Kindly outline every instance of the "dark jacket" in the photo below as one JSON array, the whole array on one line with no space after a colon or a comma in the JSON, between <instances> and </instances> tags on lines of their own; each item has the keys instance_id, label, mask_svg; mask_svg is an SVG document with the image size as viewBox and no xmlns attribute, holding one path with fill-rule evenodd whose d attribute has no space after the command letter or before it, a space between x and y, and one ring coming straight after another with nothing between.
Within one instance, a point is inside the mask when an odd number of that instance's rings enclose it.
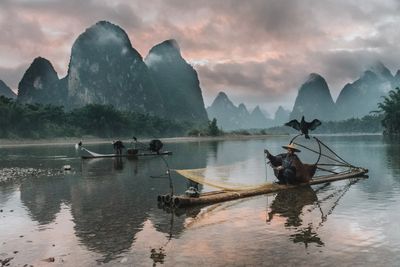
<instances>
[{"instance_id":1,"label":"dark jacket","mask_svg":"<svg viewBox=\"0 0 400 267\"><path fill-rule=\"evenodd\" d=\"M295 170L295 181L293 182L301 182L299 183L308 182L312 178L315 173L316 169L316 165L308 164L303 164L295 153L291 155L287 153L283 153L276 156L274 156L270 154L269 153L268 158L270 161L272 166L275 167L281 166L285 169L287 168L291 168Z\"/></svg>"}]
</instances>

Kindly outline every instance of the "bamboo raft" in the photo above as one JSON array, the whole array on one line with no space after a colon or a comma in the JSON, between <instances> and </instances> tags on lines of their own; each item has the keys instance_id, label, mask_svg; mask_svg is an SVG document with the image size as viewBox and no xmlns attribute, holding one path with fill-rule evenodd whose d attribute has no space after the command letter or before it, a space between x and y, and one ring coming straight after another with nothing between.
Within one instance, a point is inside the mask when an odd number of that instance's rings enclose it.
<instances>
[{"instance_id":1,"label":"bamboo raft","mask_svg":"<svg viewBox=\"0 0 400 267\"><path fill-rule=\"evenodd\" d=\"M158 153L154 152L140 152L136 154L113 154L95 155L82 155L81 158L83 159L87 159L106 158L135 158L142 157L155 156L168 155L172 155L172 152L170 151L163 151Z\"/></svg>"},{"instance_id":2,"label":"bamboo raft","mask_svg":"<svg viewBox=\"0 0 400 267\"><path fill-rule=\"evenodd\" d=\"M157 156L168 155L172 155L172 151L161 151L157 152L151 151L142 151L134 150L136 151L129 153L130 149L128 149L127 153L121 154L101 154L91 151L84 147L80 147L81 154L81 158L83 159L87 159L108 158L133 158L133 159L141 157Z\"/></svg>"},{"instance_id":3,"label":"bamboo raft","mask_svg":"<svg viewBox=\"0 0 400 267\"><path fill-rule=\"evenodd\" d=\"M311 182L293 185L284 185L272 183L260 187L256 189L231 191L225 190L209 192L200 194L198 197L190 197L185 195L175 196L166 195L158 196L158 201L163 204L179 208L200 205L205 205L228 201L243 198L265 194L273 193L284 190L298 187L306 185L313 185L325 183L359 177L366 177L365 174L368 173L368 169L362 168L352 168L351 170L341 173L322 176L313 178Z\"/></svg>"}]
</instances>

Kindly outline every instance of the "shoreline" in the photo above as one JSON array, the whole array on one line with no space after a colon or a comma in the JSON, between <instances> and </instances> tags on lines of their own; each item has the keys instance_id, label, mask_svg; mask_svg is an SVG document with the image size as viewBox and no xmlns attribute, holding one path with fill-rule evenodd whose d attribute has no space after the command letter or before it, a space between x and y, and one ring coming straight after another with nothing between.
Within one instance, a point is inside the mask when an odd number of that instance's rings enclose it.
<instances>
[{"instance_id":1,"label":"shoreline","mask_svg":"<svg viewBox=\"0 0 400 267\"><path fill-rule=\"evenodd\" d=\"M84 138L77 138L69 137L67 138L52 138L47 140L45 139L0 139L0 148L7 147L34 146L53 146L72 145L77 144L81 139L84 144L100 144L111 143L113 139L107 138L88 137ZM211 137L211 136L194 137L188 136L176 137L158 138L164 143L198 142L216 141L231 140L241 140L264 139L271 137L287 136L291 136L293 134L268 134L264 135L231 135ZM369 136L378 135L382 135L382 133L343 133L341 134L317 134L314 136L360 136L364 135ZM150 138L145 138L139 140L142 142L148 142L155 138ZM120 138L124 142L131 142L131 139L125 138ZM113 140L118 140L116 138Z\"/></svg>"},{"instance_id":2,"label":"shoreline","mask_svg":"<svg viewBox=\"0 0 400 267\"><path fill-rule=\"evenodd\" d=\"M113 139L105 138L88 137L86 138L75 138L69 137L67 138L52 138L47 140L45 139L0 139L0 147L8 147L31 146L44 146L48 145L52 146L63 145L72 145L77 144L81 139L84 144L99 144L112 143ZM187 136L180 137L176 137L158 138L164 143L196 142L210 141L233 140L263 139L270 137L281 136L290 136L286 134L272 134L270 135L233 135L210 137L212 136L194 137ZM137 138L142 142L148 142L154 138ZM124 138L120 138L125 143L132 142L132 139ZM114 140L118 140L116 137Z\"/></svg>"}]
</instances>

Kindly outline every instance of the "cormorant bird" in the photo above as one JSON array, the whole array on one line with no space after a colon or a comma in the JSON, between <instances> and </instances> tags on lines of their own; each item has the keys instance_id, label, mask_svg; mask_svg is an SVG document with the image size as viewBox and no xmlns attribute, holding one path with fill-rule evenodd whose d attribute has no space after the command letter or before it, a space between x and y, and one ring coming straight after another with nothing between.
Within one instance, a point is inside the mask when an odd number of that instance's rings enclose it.
<instances>
[{"instance_id":1,"label":"cormorant bird","mask_svg":"<svg viewBox=\"0 0 400 267\"><path fill-rule=\"evenodd\" d=\"M302 116L302 118L300 122L299 122L296 120L292 120L287 123L285 123L285 126L289 126L297 130L301 131L302 134L304 134L306 139L310 139L308 132L313 130L317 128L321 123L322 122L317 119L315 119L311 122L307 122L304 120L304 116Z\"/></svg>"}]
</instances>

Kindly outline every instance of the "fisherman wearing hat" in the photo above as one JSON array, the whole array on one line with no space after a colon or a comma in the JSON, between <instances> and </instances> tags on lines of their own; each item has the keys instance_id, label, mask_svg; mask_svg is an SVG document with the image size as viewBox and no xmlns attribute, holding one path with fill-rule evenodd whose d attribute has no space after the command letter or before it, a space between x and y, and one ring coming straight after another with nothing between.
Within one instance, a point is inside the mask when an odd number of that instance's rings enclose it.
<instances>
[{"instance_id":1,"label":"fisherman wearing hat","mask_svg":"<svg viewBox=\"0 0 400 267\"><path fill-rule=\"evenodd\" d=\"M280 154L276 156L271 155L269 151L266 148L264 151L272 166L278 179L280 184L292 184L302 182L308 182L315 173L315 167L307 164L303 164L300 160L295 153L302 152L291 142L288 146L281 146L288 151L286 153Z\"/></svg>"}]
</instances>

